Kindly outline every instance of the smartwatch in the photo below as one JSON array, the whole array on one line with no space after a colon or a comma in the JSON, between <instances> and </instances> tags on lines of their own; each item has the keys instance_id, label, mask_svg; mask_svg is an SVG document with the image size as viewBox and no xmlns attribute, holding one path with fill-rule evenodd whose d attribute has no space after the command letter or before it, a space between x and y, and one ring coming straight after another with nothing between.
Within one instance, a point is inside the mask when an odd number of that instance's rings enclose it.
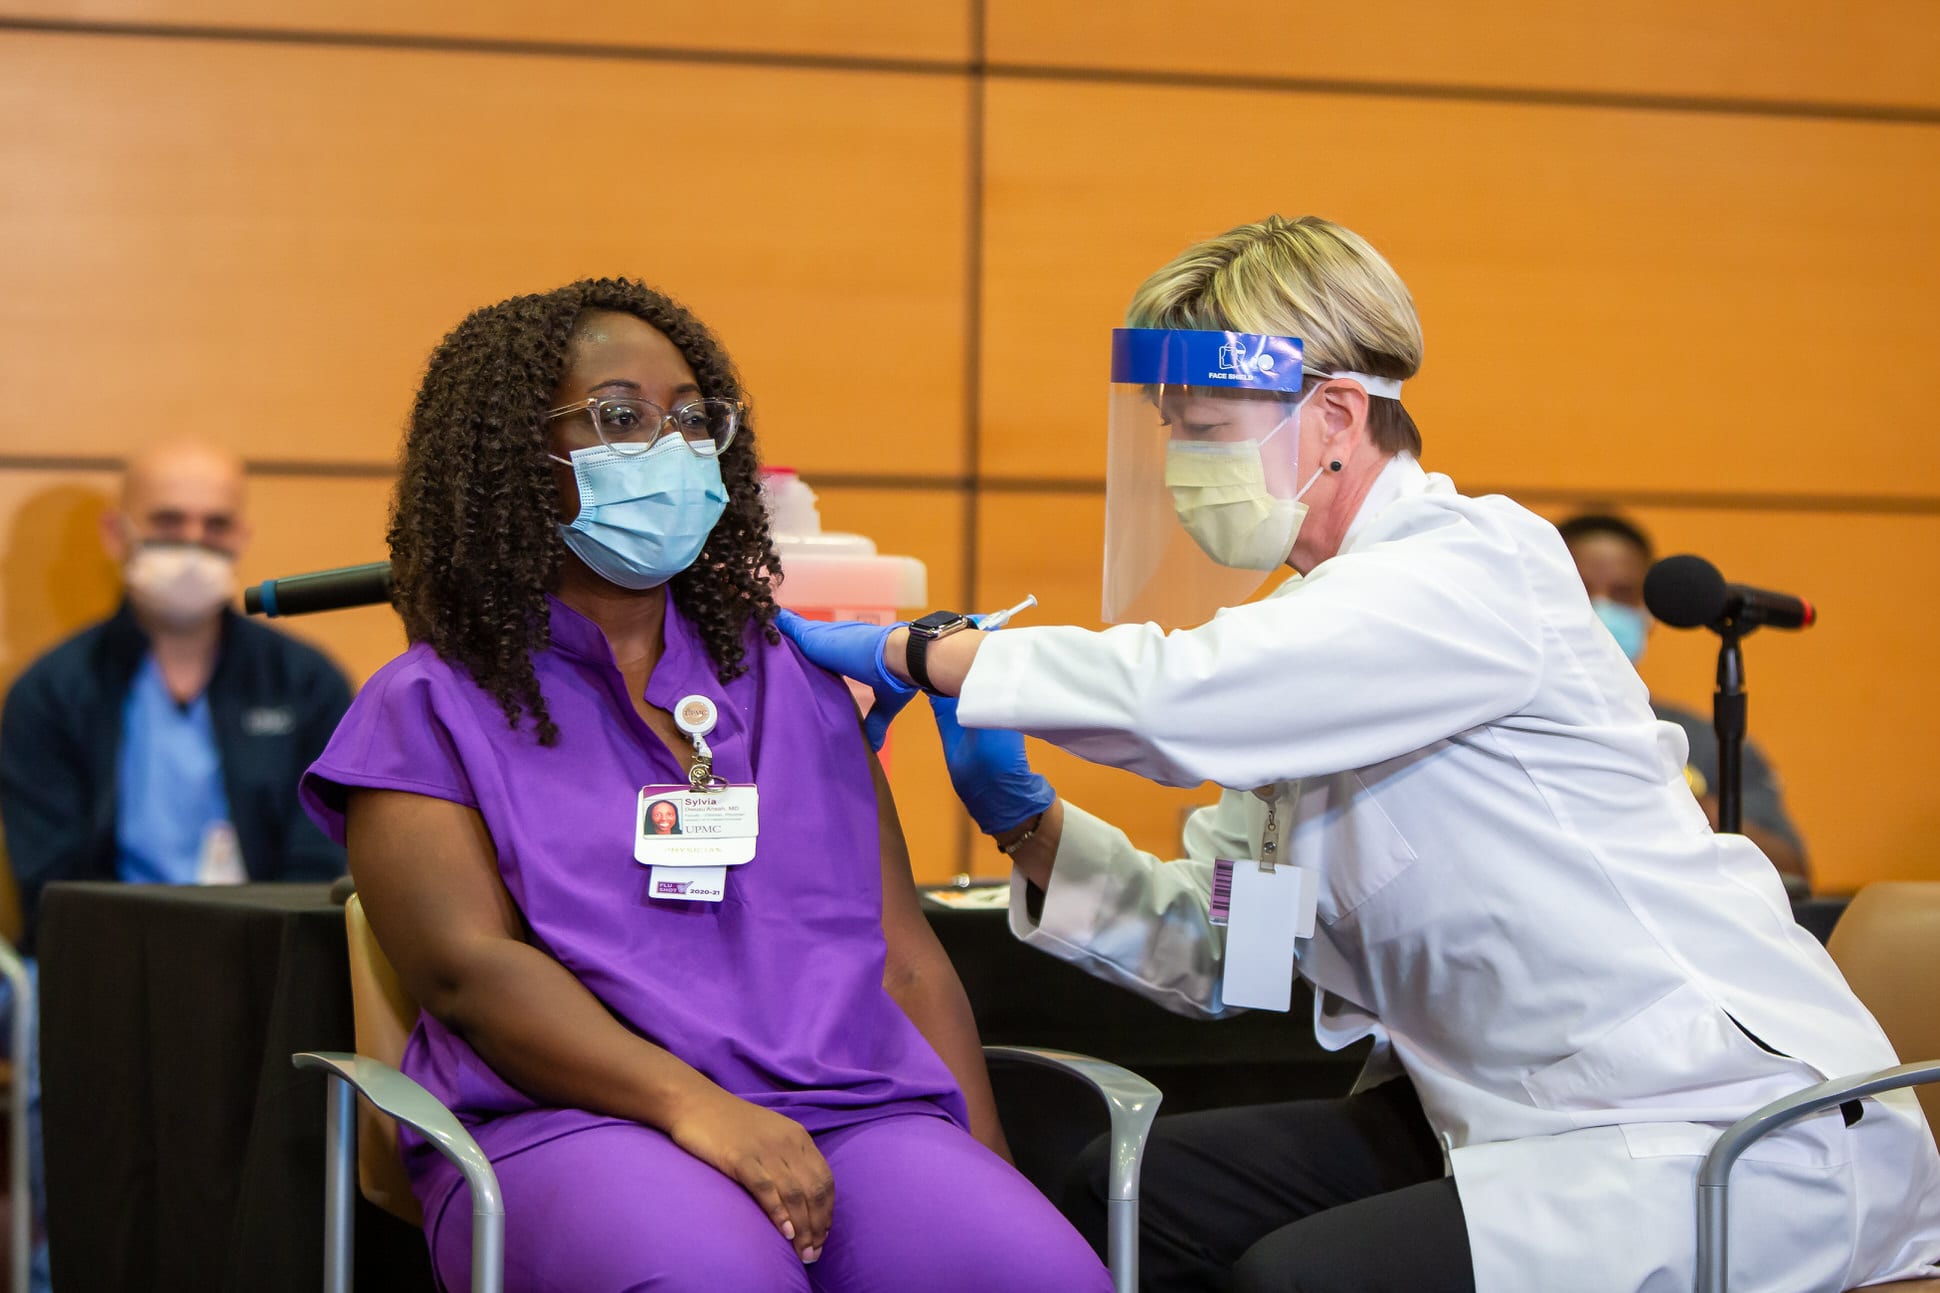
<instances>
[{"instance_id":1,"label":"smartwatch","mask_svg":"<svg viewBox=\"0 0 1940 1293\"><path fill-rule=\"evenodd\" d=\"M938 695L928 673L926 656L930 643L974 626L972 620L963 614L947 611L935 611L910 623L906 649L906 668L912 680L927 693Z\"/></svg>"}]
</instances>

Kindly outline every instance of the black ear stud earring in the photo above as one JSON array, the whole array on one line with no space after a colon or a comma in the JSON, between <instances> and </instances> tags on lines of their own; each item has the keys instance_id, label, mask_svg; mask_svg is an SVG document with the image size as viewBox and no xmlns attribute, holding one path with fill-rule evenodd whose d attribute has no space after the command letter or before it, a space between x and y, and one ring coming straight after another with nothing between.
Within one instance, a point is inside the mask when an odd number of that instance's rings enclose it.
<instances>
[{"instance_id":1,"label":"black ear stud earring","mask_svg":"<svg viewBox=\"0 0 1940 1293\"><path fill-rule=\"evenodd\" d=\"M1343 468L1342 461L1336 459L1329 462L1329 469L1333 472L1339 473Z\"/></svg>"}]
</instances>

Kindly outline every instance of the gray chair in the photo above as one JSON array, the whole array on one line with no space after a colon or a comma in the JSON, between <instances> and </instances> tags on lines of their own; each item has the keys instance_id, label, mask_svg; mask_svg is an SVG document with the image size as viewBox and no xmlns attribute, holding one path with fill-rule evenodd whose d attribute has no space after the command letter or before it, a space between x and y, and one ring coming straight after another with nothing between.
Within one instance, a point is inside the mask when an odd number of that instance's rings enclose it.
<instances>
[{"instance_id":1,"label":"gray chair","mask_svg":"<svg viewBox=\"0 0 1940 1293\"><path fill-rule=\"evenodd\" d=\"M1867 1004L1900 1054L1940 1055L1940 883L1892 883L1869 885L1856 896L1835 927L1827 947L1858 996ZM1727 1128L1702 1162L1697 1185L1698 1260L1697 1293L1727 1293L1729 1174L1738 1158L1758 1139L1812 1114L1882 1092L1940 1082L1940 1060L1929 1060L1828 1081L1770 1103ZM1894 1290L1940 1292L1940 1279L1918 1279L1868 1287L1868 1292ZM1929 1126L1940 1136L1935 1114L1940 1109L1927 1102Z\"/></svg>"},{"instance_id":2,"label":"gray chair","mask_svg":"<svg viewBox=\"0 0 1940 1293\"><path fill-rule=\"evenodd\" d=\"M497 1179L483 1151L448 1108L395 1068L418 1013L371 932L358 897L345 904L358 1054L306 1052L292 1056L296 1068L319 1070L327 1074L324 1293L350 1293L353 1267L353 1180L371 1202L412 1225L423 1223L397 1153L397 1123L413 1128L460 1169L473 1204L473 1293L500 1293L503 1283L504 1206ZM1162 1097L1158 1089L1129 1071L1103 1060L1051 1050L995 1046L984 1048L988 1057L1049 1067L1088 1083L1106 1102L1113 1148L1109 1213L1108 1261L1116 1293L1135 1293L1137 1286L1137 1182L1145 1142ZM354 1095L362 1094L368 1105L359 1110Z\"/></svg>"}]
</instances>

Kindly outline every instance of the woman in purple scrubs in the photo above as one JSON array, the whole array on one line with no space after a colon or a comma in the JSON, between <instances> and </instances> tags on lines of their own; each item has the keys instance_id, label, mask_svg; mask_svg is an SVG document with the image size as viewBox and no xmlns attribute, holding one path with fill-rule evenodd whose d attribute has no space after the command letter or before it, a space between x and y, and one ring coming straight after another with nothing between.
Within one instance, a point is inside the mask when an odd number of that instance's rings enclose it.
<instances>
[{"instance_id":1,"label":"woman in purple scrubs","mask_svg":"<svg viewBox=\"0 0 1940 1293\"><path fill-rule=\"evenodd\" d=\"M434 351L412 414L389 535L409 650L372 677L303 785L310 813L350 850L350 866L377 937L422 1010L402 1067L460 1114L495 1165L507 1200L507 1289L600 1290L1105 1290L1110 1281L1090 1249L1008 1162L972 1020L958 980L920 913L895 809L842 682L811 665L774 631L770 573L778 568L758 491L755 442L733 366L707 329L673 301L629 280L592 280L474 312ZM759 793L753 860L728 869L719 902L664 898L635 853L641 788L686 785L697 751L672 714L689 695L711 700L717 717L705 736L714 775ZM440 1280L452 1289L468 1282L470 1214L446 1160L407 1137L406 1155Z\"/></svg>"}]
</instances>

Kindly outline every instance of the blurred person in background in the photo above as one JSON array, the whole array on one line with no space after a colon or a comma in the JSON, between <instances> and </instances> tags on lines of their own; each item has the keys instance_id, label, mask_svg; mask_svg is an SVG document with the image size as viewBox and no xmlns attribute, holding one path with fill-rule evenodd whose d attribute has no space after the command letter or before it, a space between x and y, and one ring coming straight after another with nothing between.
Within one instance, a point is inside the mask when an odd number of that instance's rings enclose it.
<instances>
[{"instance_id":1,"label":"blurred person in background","mask_svg":"<svg viewBox=\"0 0 1940 1293\"><path fill-rule=\"evenodd\" d=\"M1649 535L1631 521L1606 513L1583 513L1563 521L1557 526L1582 576L1598 617L1606 624L1633 665L1639 662L1655 622L1643 605L1643 582L1655 558ZM1743 833L1754 841L1779 871L1789 896L1801 899L1811 893L1810 874L1804 844L1786 812L1777 775L1757 746L1747 740L1743 754ZM1714 830L1718 819L1718 748L1712 718L1653 698L1650 706L1659 719L1675 724L1686 733L1689 750L1684 773Z\"/></svg>"},{"instance_id":2,"label":"blurred person in background","mask_svg":"<svg viewBox=\"0 0 1940 1293\"><path fill-rule=\"evenodd\" d=\"M117 505L102 516L102 543L122 574L125 594L115 613L55 646L29 666L9 691L0 720L0 821L23 915L23 948L32 972L41 894L48 882L69 880L187 883L333 879L344 871L344 853L309 822L297 803L301 770L322 751L351 697L346 678L321 652L233 613L235 563L248 538L243 463L227 450L187 440L154 446L129 463ZM37 1217L45 1211L40 1174L37 1065L28 1061ZM44 1241L36 1250L36 1288L48 1288Z\"/></svg>"},{"instance_id":3,"label":"blurred person in background","mask_svg":"<svg viewBox=\"0 0 1940 1293\"><path fill-rule=\"evenodd\" d=\"M126 596L115 614L63 641L33 663L9 691L0 723L0 818L21 901L27 951L34 945L41 892L53 880L178 883L333 879L344 871L344 854L301 813L296 792L300 773L322 750L351 699L347 679L322 652L233 612L237 559L249 538L243 465L232 453L200 442L179 442L152 447L129 464L117 505L102 517L103 546L122 573Z\"/></svg>"}]
</instances>

